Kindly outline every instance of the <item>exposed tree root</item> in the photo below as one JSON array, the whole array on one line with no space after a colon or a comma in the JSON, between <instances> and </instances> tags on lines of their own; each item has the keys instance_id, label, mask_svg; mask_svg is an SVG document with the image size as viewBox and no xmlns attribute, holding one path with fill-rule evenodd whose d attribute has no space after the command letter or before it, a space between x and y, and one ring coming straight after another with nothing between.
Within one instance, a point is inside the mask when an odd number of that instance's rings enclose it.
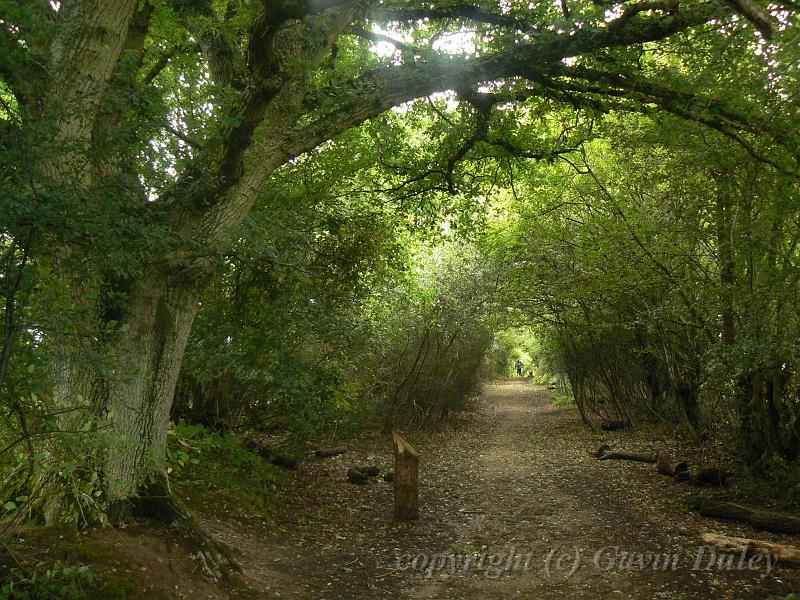
<instances>
[{"instance_id":1,"label":"exposed tree root","mask_svg":"<svg viewBox=\"0 0 800 600\"><path fill-rule=\"evenodd\" d=\"M166 477L159 477L157 480L143 487L131 507L131 514L152 519L171 526L177 530L182 540L186 544L204 575L213 579L231 581L235 578L234 573L241 572L241 567L234 557L231 548L222 542L211 537L200 525L191 513L171 491Z\"/></svg>"}]
</instances>

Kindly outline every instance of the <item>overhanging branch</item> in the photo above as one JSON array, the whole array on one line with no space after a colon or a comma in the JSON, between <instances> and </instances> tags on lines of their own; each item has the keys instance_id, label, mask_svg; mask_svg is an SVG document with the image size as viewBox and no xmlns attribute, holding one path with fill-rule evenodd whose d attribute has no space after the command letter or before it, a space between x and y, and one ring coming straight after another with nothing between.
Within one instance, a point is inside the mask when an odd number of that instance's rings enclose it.
<instances>
[{"instance_id":1,"label":"overhanging branch","mask_svg":"<svg viewBox=\"0 0 800 600\"><path fill-rule=\"evenodd\" d=\"M769 120L753 112L746 114L731 107L722 101L690 92L675 90L636 74L622 74L581 67L569 67L561 65L554 68L548 76L538 77L537 81L551 90L629 99L635 102L657 106L661 109L686 119L700 123L718 131L738 143L754 158L772 166L782 172L787 173L786 169L773 160L761 154L740 133L745 132L767 137L790 153L796 163L800 163L797 134L775 125ZM638 112L647 112L641 107L630 105L626 110ZM799 176L795 172L787 174Z\"/></svg>"},{"instance_id":2,"label":"overhanging branch","mask_svg":"<svg viewBox=\"0 0 800 600\"><path fill-rule=\"evenodd\" d=\"M355 26L350 30L353 34L360 38L375 42L381 42L388 43L394 46L399 50L406 52L420 53L420 50L412 46L399 41L389 36L365 30L362 26Z\"/></svg>"},{"instance_id":3,"label":"overhanging branch","mask_svg":"<svg viewBox=\"0 0 800 600\"><path fill-rule=\"evenodd\" d=\"M629 18L620 28L596 27L565 33L545 32L529 42L510 46L501 51L476 57L438 55L369 71L352 80L315 93L313 103L303 102L292 87L292 94L282 93L265 114L265 98L254 98L254 111L235 127L248 129L243 136L223 134L222 159L202 160L175 187L169 195L178 219L177 230L203 243L216 243L223 240L247 214L271 174L287 161L378 115L394 106L436 93L503 79L543 77L559 67L565 58L588 54L600 49L626 46L659 40L714 20L723 20L732 13L723 5L712 0L704 3L680 8L672 14L638 14ZM325 32L315 33L314 62L328 49L338 34L347 30L359 17L357 9L327 11L333 21Z\"/></svg>"},{"instance_id":4,"label":"overhanging branch","mask_svg":"<svg viewBox=\"0 0 800 600\"><path fill-rule=\"evenodd\" d=\"M398 8L394 9L377 6L370 12L370 16L373 21L384 22L413 22L425 19L446 20L456 20L469 21L519 29L527 28L526 24L512 16L486 11L476 6L466 3L442 7Z\"/></svg>"},{"instance_id":5,"label":"overhanging branch","mask_svg":"<svg viewBox=\"0 0 800 600\"><path fill-rule=\"evenodd\" d=\"M615 30L604 28L578 31L574 34L544 35L529 44L520 44L507 50L470 59L443 56L393 67L385 67L368 72L347 84L337 85L337 93L323 98L315 97L315 103L334 107L321 114L308 125L290 132L287 147L287 157L297 156L349 128L360 124L394 106L438 92L460 89L470 85L512 77L540 77L556 68L562 59L587 53L599 49L633 44L662 39L679 31L719 17L723 10L717 3L707 3L681 10L672 15L656 17L632 17L622 28Z\"/></svg>"}]
</instances>

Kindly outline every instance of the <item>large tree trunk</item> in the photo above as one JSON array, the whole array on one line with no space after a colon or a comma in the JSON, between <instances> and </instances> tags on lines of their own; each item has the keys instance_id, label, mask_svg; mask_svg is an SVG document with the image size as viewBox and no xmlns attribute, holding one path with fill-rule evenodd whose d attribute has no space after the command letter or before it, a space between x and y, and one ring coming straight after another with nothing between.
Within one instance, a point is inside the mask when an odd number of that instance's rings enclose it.
<instances>
[{"instance_id":1,"label":"large tree trunk","mask_svg":"<svg viewBox=\"0 0 800 600\"><path fill-rule=\"evenodd\" d=\"M119 347L121 367L126 370L110 381L107 407L114 444L109 447L105 460L104 471L110 499L123 498L130 494L147 473L154 467L160 467L164 454L168 421L176 384L189 334L198 306L198 292L192 287L169 281L157 281L143 288L134 299L127 323L129 328Z\"/></svg>"},{"instance_id":2,"label":"large tree trunk","mask_svg":"<svg viewBox=\"0 0 800 600\"><path fill-rule=\"evenodd\" d=\"M100 465L108 498L112 503L132 495L147 475L163 466L167 427L176 384L191 326L197 311L201 283L159 274L153 274L132 290L119 331L106 346L98 348L98 352L112 356L112 363L101 369L92 369L85 353L77 352L67 355L60 371L62 376L57 387L57 394L65 407L74 406L76 399L83 398L89 412L67 413L66 419L73 423L75 419L98 419L104 426L104 451Z\"/></svg>"},{"instance_id":3,"label":"large tree trunk","mask_svg":"<svg viewBox=\"0 0 800 600\"><path fill-rule=\"evenodd\" d=\"M152 267L143 276L123 282L99 274L98 281L81 281L81 275L64 274L65 286L85 321L72 328L94 340L77 352L72 339L63 341L57 371L56 397L68 412L64 418L69 430L94 418L105 434L100 466L108 500L116 503L134 495L149 474L163 466L167 427L179 372L200 296L212 269L209 261L197 255L221 250L264 190L264 183L278 167L313 142L288 137L303 109L301 103L308 81L306 70L294 64L318 65L337 37L361 9L347 5L295 27L278 27L276 22L258 36L276 47L265 49L275 64L244 93L238 122L223 134L233 141L219 156L211 150L183 177L188 189L178 188L161 199L161 217L178 242L162 254L151 257ZM70 150L43 167L45 177L56 185L91 192L97 186L122 177L137 183L137 174L124 171L134 164L96 163L89 155L103 151L92 143L113 138L118 115L97 110L108 83L125 84L112 78L121 52L127 49L140 59L150 10L135 11L137 0L114 0L108 3L87 0L80 2L61 38L53 42L51 64L60 75L55 82L64 89L64 103L52 101L52 111L66 110L73 117L63 119L54 140ZM143 191L133 188L141 197L142 211L151 210ZM119 324L111 334L106 326L111 320ZM69 410L86 403L86 410ZM295 150L290 141L303 147Z\"/></svg>"}]
</instances>

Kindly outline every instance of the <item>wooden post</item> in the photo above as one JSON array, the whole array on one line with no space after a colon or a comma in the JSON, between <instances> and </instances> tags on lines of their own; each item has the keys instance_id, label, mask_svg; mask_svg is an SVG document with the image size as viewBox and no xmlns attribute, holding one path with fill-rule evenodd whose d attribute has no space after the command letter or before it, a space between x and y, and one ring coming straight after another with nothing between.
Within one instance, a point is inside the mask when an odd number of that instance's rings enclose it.
<instances>
[{"instance_id":1,"label":"wooden post","mask_svg":"<svg viewBox=\"0 0 800 600\"><path fill-rule=\"evenodd\" d=\"M418 490L418 456L416 450L395 431L393 434L395 466L394 479L394 517L399 520L415 520L419 518Z\"/></svg>"}]
</instances>

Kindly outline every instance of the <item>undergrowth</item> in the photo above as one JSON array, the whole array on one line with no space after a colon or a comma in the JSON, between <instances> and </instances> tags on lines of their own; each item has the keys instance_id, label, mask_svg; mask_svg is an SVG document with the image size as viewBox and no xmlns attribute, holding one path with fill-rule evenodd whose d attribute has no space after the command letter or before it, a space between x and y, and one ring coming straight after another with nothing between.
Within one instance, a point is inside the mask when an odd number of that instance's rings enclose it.
<instances>
[{"instance_id":1,"label":"undergrowth","mask_svg":"<svg viewBox=\"0 0 800 600\"><path fill-rule=\"evenodd\" d=\"M199 425L189 425L180 423L169 429L168 454L168 470L182 495L193 507L206 511L224 511L229 510L266 515L271 512L273 493L283 479L280 469L246 447L241 436L230 434L223 435Z\"/></svg>"},{"instance_id":2,"label":"undergrowth","mask_svg":"<svg viewBox=\"0 0 800 600\"><path fill-rule=\"evenodd\" d=\"M551 399L552 404L559 407L564 406L571 406L575 403L574 397L566 395L556 394Z\"/></svg>"},{"instance_id":3,"label":"undergrowth","mask_svg":"<svg viewBox=\"0 0 800 600\"><path fill-rule=\"evenodd\" d=\"M137 591L132 583L126 583L120 589L120 583L110 581L87 565L57 560L51 563L39 562L33 565L15 566L5 570L0 567L2 578L0 585L0 600L48 600L53 599L82 600L109 599L129 596Z\"/></svg>"}]
</instances>

